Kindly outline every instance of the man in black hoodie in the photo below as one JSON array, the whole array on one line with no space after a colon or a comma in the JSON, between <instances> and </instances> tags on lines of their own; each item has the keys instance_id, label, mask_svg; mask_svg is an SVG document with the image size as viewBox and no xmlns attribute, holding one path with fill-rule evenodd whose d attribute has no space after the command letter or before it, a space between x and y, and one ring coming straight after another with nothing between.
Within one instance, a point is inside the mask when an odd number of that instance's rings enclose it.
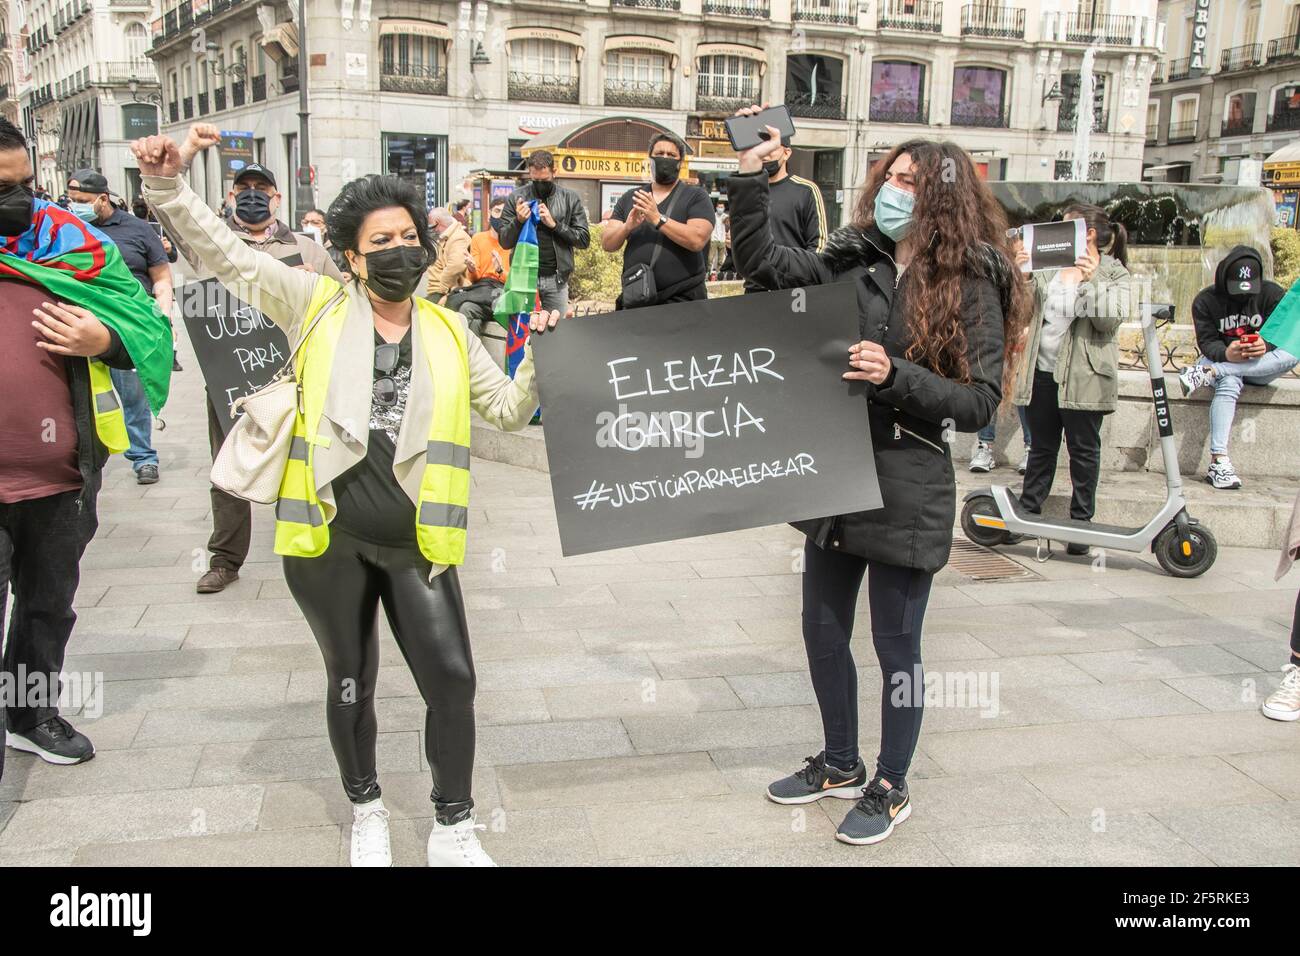
<instances>
[{"instance_id":1,"label":"man in black hoodie","mask_svg":"<svg viewBox=\"0 0 1300 956\"><path fill-rule=\"evenodd\" d=\"M1210 408L1210 463L1205 479L1216 489L1236 489L1242 485L1226 452L1237 401L1244 384L1265 386L1297 365L1297 357L1264 341L1257 333L1285 293L1278 284L1263 279L1261 255L1250 246L1237 245L1217 266L1214 285L1200 291L1193 302L1192 313L1201 356L1196 364L1183 370L1179 376L1185 396L1204 385L1215 388Z\"/></svg>"}]
</instances>

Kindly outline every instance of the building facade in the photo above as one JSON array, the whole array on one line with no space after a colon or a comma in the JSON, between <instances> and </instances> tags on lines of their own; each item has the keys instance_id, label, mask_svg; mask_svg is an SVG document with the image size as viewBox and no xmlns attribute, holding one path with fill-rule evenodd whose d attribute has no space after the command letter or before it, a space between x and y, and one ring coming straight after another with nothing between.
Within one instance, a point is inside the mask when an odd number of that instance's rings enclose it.
<instances>
[{"instance_id":1,"label":"building facade","mask_svg":"<svg viewBox=\"0 0 1300 956\"><path fill-rule=\"evenodd\" d=\"M1091 178L1136 179L1140 176L1147 86L1162 43L1154 0L1131 0L1108 11L1104 0L1061 0L1015 5L904 0L420 0L307 0L308 51L300 54L296 4L276 0L166 0L150 46L163 85L164 129L176 136L198 118L252 136L256 157L289 180L298 163L298 85L308 82L311 119L311 163L318 206L353 176L380 170L410 177L440 203L468 196L471 171L514 169L524 143L543 130L617 114L641 116L682 135L693 151L691 171L711 186L736 165L720 122L738 106L767 101L789 103L798 129L794 170L821 185L833 223L850 205L870 159L911 135L942 135L971 150L991 179L1064 179L1074 158L1074 122L1085 51L1092 47L1093 124L1087 158ZM197 190L216 205L225 191L219 162L210 158L191 171Z\"/></svg>"},{"instance_id":2,"label":"building facade","mask_svg":"<svg viewBox=\"0 0 1300 956\"><path fill-rule=\"evenodd\" d=\"M1262 181L1266 159L1300 138L1300 4L1294 0L1161 0L1158 15L1166 26L1166 52L1152 83L1147 107L1145 177L1180 182L1258 186ZM1291 224L1295 223L1295 186L1291 186Z\"/></svg>"},{"instance_id":3,"label":"building facade","mask_svg":"<svg viewBox=\"0 0 1300 956\"><path fill-rule=\"evenodd\" d=\"M18 16L19 37L9 44L11 56L23 58L25 82L18 104L27 135L32 142L37 183L56 195L64 189L69 174L80 167L103 170L114 189L132 198L138 190L138 174L128 146L135 137L157 132L161 99L153 63L148 57L149 27L153 14L151 0L16 0L11 11Z\"/></svg>"}]
</instances>

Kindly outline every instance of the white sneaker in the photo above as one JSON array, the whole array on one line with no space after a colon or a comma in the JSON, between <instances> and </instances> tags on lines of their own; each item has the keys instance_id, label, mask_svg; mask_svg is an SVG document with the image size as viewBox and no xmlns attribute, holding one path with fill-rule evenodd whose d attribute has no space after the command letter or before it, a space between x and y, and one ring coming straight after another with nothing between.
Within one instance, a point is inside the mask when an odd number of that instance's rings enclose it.
<instances>
[{"instance_id":1,"label":"white sneaker","mask_svg":"<svg viewBox=\"0 0 1300 956\"><path fill-rule=\"evenodd\" d=\"M1018 474L1022 476L1026 474L1030 452L1030 448L1026 446L1024 454L1017 467Z\"/></svg>"},{"instance_id":2,"label":"white sneaker","mask_svg":"<svg viewBox=\"0 0 1300 956\"><path fill-rule=\"evenodd\" d=\"M354 804L351 844L351 867L392 867L392 860L388 820L389 815L380 798L363 804Z\"/></svg>"},{"instance_id":3,"label":"white sneaker","mask_svg":"<svg viewBox=\"0 0 1300 956\"><path fill-rule=\"evenodd\" d=\"M486 830L486 826L478 823L471 817L456 824L444 825L434 820L427 847L427 858L429 867L496 867L495 863L481 846L475 831Z\"/></svg>"},{"instance_id":4,"label":"white sneaker","mask_svg":"<svg viewBox=\"0 0 1300 956\"><path fill-rule=\"evenodd\" d=\"M1207 470L1206 479L1214 488L1223 490L1228 489L1238 489L1242 487L1242 481L1237 475L1229 458L1225 456L1217 460L1212 460Z\"/></svg>"},{"instance_id":5,"label":"white sneaker","mask_svg":"<svg viewBox=\"0 0 1300 956\"><path fill-rule=\"evenodd\" d=\"M1300 718L1300 667L1291 662L1283 667L1283 679L1280 687L1262 704L1262 713L1269 718L1282 721L1295 721Z\"/></svg>"},{"instance_id":6,"label":"white sneaker","mask_svg":"<svg viewBox=\"0 0 1300 956\"><path fill-rule=\"evenodd\" d=\"M1199 388L1213 384L1214 378L1205 366L1195 364L1184 367L1178 374L1178 378L1182 387L1183 396L1186 397Z\"/></svg>"},{"instance_id":7,"label":"white sneaker","mask_svg":"<svg viewBox=\"0 0 1300 956\"><path fill-rule=\"evenodd\" d=\"M993 448L989 443L977 440L970 459L969 471L973 473L989 473L995 465Z\"/></svg>"}]
</instances>

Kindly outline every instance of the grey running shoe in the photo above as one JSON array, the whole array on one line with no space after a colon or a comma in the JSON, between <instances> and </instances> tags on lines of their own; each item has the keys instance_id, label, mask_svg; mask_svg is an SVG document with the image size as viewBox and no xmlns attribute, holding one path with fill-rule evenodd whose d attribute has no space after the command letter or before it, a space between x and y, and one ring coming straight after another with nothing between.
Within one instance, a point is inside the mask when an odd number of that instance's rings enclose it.
<instances>
[{"instance_id":1,"label":"grey running shoe","mask_svg":"<svg viewBox=\"0 0 1300 956\"><path fill-rule=\"evenodd\" d=\"M157 483L160 476L158 466L151 464L141 465L136 474L137 483L143 485Z\"/></svg>"},{"instance_id":2,"label":"grey running shoe","mask_svg":"<svg viewBox=\"0 0 1300 956\"><path fill-rule=\"evenodd\" d=\"M93 758L95 754L94 746L86 736L78 731L64 718L56 716L45 721L29 731L20 732L8 731L6 741L8 746L13 749L34 754L50 764L69 765L85 762Z\"/></svg>"},{"instance_id":3,"label":"grey running shoe","mask_svg":"<svg viewBox=\"0 0 1300 956\"><path fill-rule=\"evenodd\" d=\"M812 803L827 796L845 799L858 799L866 780L866 769L860 758L853 771L846 773L826 764L824 751L815 757L805 757L805 766L800 770L769 785L767 795L773 802L790 805Z\"/></svg>"},{"instance_id":4,"label":"grey running shoe","mask_svg":"<svg viewBox=\"0 0 1300 956\"><path fill-rule=\"evenodd\" d=\"M882 778L877 776L867 786L862 797L846 816L836 832L836 840L853 845L868 845L881 842L891 835L895 826L908 818L911 811L910 799L906 786L885 788L881 782Z\"/></svg>"},{"instance_id":5,"label":"grey running shoe","mask_svg":"<svg viewBox=\"0 0 1300 956\"><path fill-rule=\"evenodd\" d=\"M994 450L990 444L982 441L977 441L972 453L969 465L969 471L973 473L988 473L995 467Z\"/></svg>"}]
</instances>

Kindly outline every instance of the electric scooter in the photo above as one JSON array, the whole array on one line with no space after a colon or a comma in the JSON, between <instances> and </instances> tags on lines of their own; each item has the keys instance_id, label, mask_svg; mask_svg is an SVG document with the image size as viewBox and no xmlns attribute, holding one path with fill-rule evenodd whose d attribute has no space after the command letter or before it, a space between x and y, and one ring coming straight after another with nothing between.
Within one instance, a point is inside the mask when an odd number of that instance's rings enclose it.
<instances>
[{"instance_id":1,"label":"electric scooter","mask_svg":"<svg viewBox=\"0 0 1300 956\"><path fill-rule=\"evenodd\" d=\"M1166 477L1167 495L1163 507L1145 526L1133 528L1030 514L1022 509L1018 495L998 484L967 493L961 517L961 529L972 542L987 547L1009 544L1027 537L1037 539L1040 561L1051 540L1137 553L1150 547L1162 568L1172 576L1188 578L1199 576L1211 567L1217 556L1217 543L1211 531L1187 514L1173 435L1173 427L1157 334L1157 321L1162 325L1173 320L1173 305L1157 303L1141 304L1141 324Z\"/></svg>"}]
</instances>

